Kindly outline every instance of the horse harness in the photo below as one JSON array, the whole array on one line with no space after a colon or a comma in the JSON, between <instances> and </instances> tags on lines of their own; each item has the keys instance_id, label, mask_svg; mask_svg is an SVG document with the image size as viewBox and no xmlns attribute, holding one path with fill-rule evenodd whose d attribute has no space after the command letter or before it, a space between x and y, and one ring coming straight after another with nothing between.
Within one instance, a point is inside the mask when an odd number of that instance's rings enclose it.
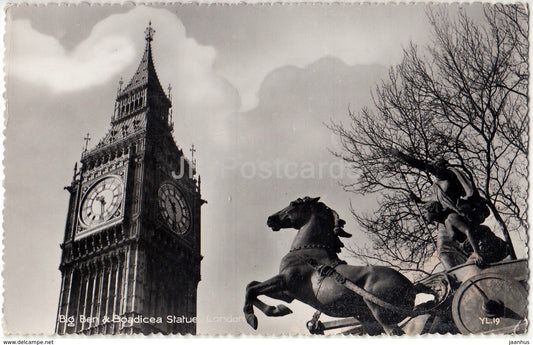
<instances>
[{"instance_id":1,"label":"horse harness","mask_svg":"<svg viewBox=\"0 0 533 345\"><path fill-rule=\"evenodd\" d=\"M411 311L407 311L383 300L372 294L354 283L335 270L336 266L347 263L345 261L337 259L333 266L318 263L316 260L306 255L297 255L301 258L303 262L310 266L319 273L319 282L321 282L327 277L333 277L336 282L362 297L364 299L381 307L406 317L412 315ZM293 252L303 248L295 248L290 250Z\"/></svg>"}]
</instances>

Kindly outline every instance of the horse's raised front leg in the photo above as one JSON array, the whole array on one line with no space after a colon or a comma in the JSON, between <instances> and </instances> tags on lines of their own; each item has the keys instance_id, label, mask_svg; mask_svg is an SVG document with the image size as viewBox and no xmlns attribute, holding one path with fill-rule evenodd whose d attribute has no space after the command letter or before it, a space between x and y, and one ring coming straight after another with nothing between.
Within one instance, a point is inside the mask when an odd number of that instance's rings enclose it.
<instances>
[{"instance_id":1,"label":"horse's raised front leg","mask_svg":"<svg viewBox=\"0 0 533 345\"><path fill-rule=\"evenodd\" d=\"M287 315L293 312L289 308L282 304L275 306L268 305L257 298L253 299L253 305L258 308L266 315L270 317L277 317ZM286 291L275 291L277 292L265 293L264 295L270 298L284 301L290 304L295 298L289 295L288 295ZM250 287L255 286L261 283L257 281L253 281L247 285Z\"/></svg>"},{"instance_id":2,"label":"horse's raised front leg","mask_svg":"<svg viewBox=\"0 0 533 345\"><path fill-rule=\"evenodd\" d=\"M253 302L254 306L255 306L259 308L264 314L270 317L278 317L287 315L293 312L292 311L292 310L286 306L282 304L275 306L268 305L258 299L257 299Z\"/></svg>"},{"instance_id":3,"label":"horse's raised front leg","mask_svg":"<svg viewBox=\"0 0 533 345\"><path fill-rule=\"evenodd\" d=\"M247 322L255 329L257 329L257 318L254 314L253 307L254 305L260 309L266 316L284 316L293 312L287 307L283 305L273 306L268 305L256 298L260 295L265 295L272 298L279 299L289 302L294 299L285 293L285 281L284 276L278 275L264 282L260 282L254 281L248 284L246 291L245 304L243 309Z\"/></svg>"}]
</instances>

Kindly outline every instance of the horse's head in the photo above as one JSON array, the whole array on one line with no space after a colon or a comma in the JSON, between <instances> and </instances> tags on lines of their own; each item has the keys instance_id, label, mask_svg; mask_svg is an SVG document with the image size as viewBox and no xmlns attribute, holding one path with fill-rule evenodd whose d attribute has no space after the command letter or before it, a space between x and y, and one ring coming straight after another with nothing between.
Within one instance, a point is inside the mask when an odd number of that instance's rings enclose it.
<instances>
[{"instance_id":1,"label":"horse's head","mask_svg":"<svg viewBox=\"0 0 533 345\"><path fill-rule=\"evenodd\" d=\"M287 207L268 217L267 224L274 231L278 231L282 228L292 228L299 229L308 222L312 214L312 206L316 204L321 197L314 198L306 197L304 198L299 198L291 202Z\"/></svg>"},{"instance_id":2,"label":"horse's head","mask_svg":"<svg viewBox=\"0 0 533 345\"><path fill-rule=\"evenodd\" d=\"M309 222L311 217L315 214L320 221L320 226L318 227L319 233L315 233L314 239L318 239L322 238L325 242L331 242L331 247L338 253L343 245L337 237L351 237L351 235L343 230L345 221L340 218L336 211L331 209L323 203L319 201L319 197L314 198L304 197L291 202L287 207L268 217L267 224L274 231L278 231L282 228L291 228L300 229Z\"/></svg>"}]
</instances>

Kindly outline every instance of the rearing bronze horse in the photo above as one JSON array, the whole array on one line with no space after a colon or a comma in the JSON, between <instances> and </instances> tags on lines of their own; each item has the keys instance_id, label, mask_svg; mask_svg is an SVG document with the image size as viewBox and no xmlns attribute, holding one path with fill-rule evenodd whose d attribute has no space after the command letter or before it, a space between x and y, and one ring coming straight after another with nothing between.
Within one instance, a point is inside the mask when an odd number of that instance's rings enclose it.
<instances>
[{"instance_id":1,"label":"rearing bronze horse","mask_svg":"<svg viewBox=\"0 0 533 345\"><path fill-rule=\"evenodd\" d=\"M258 307L266 316L282 316L293 312L285 305L270 306L256 298L261 295L291 303L295 299L309 305L327 315L335 317L355 317L362 325L366 333L372 335L379 334L384 331L388 334L404 334L397 324L413 309L416 291L410 280L391 268L379 266L351 266L340 260L337 255L343 246L338 236L351 237L342 228L344 221L338 218L338 214L316 198L305 197L294 201L287 207L269 217L267 224L274 231L278 231L282 228L293 228L299 230L293 241L290 251L281 261L279 274L263 282L253 281L247 285L245 303L243 310L247 321L255 330L259 322L254 314L253 306ZM324 274L316 269L317 265L333 267L335 271L367 292L388 304L397 307L387 309L354 292L338 282L333 276ZM405 310L406 314L396 312L400 309Z\"/></svg>"}]
</instances>

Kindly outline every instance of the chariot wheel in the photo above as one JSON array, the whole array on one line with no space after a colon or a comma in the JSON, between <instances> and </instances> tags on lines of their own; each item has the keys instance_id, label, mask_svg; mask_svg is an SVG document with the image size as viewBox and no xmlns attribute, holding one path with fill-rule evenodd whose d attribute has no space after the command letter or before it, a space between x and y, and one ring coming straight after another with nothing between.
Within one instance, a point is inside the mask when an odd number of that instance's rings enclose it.
<instances>
[{"instance_id":1,"label":"chariot wheel","mask_svg":"<svg viewBox=\"0 0 533 345\"><path fill-rule=\"evenodd\" d=\"M518 281L493 273L484 273L474 276L463 282L454 295L452 306L452 314L454 322L462 334L494 333L507 334L525 332L527 312L527 293L525 289Z\"/></svg>"}]
</instances>

